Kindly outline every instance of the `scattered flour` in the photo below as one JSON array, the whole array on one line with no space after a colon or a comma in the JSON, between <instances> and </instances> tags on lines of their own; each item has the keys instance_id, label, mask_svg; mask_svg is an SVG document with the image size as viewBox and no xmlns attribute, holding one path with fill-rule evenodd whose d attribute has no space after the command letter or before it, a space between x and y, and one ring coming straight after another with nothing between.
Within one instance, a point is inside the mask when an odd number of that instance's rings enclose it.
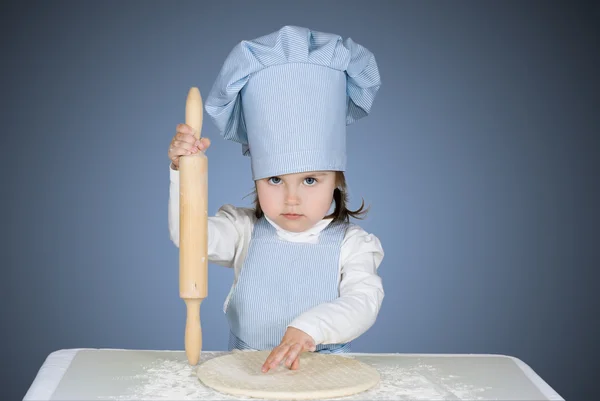
<instances>
[{"instance_id":1,"label":"scattered flour","mask_svg":"<svg viewBox=\"0 0 600 401\"><path fill-rule=\"evenodd\" d=\"M486 399L480 395L487 388L478 388L472 385L461 382L459 377L455 375L440 375L435 367L421 362L408 368L396 368L386 365L374 365L379 371L382 379L378 387L374 388L370 394L357 395L346 399L363 399L367 398L380 399L423 400L481 400Z\"/></svg>"},{"instance_id":2,"label":"scattered flour","mask_svg":"<svg viewBox=\"0 0 600 401\"><path fill-rule=\"evenodd\" d=\"M372 364L380 372L381 382L371 390L351 396L338 398L340 400L387 400L391 399L404 400L480 400L484 399L481 395L487 388L478 388L460 381L460 377L453 375L440 375L435 367L421 362L405 368L400 368L382 364ZM203 385L196 376L196 367L189 366L186 361L165 359L158 359L144 368L144 373L130 376L114 377L116 381L123 380L138 383L129 387L127 393L121 396L113 396L100 398L107 400L186 400L200 399L223 400L257 400L251 398L237 397L219 393ZM218 354L210 355L203 354L203 361L219 356Z\"/></svg>"}]
</instances>

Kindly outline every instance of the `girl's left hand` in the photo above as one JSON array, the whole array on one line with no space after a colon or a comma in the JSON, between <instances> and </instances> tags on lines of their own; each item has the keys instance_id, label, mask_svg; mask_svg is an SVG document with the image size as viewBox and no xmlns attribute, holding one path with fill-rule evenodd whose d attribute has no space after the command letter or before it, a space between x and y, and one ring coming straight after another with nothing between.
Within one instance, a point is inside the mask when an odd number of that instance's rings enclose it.
<instances>
[{"instance_id":1,"label":"girl's left hand","mask_svg":"<svg viewBox=\"0 0 600 401\"><path fill-rule=\"evenodd\" d=\"M289 326L279 346L275 347L267 358L262 367L262 372L265 373L275 368L285 359L285 366L293 370L299 369L299 357L302 352L309 351L315 351L316 349L313 338L303 331Z\"/></svg>"}]
</instances>

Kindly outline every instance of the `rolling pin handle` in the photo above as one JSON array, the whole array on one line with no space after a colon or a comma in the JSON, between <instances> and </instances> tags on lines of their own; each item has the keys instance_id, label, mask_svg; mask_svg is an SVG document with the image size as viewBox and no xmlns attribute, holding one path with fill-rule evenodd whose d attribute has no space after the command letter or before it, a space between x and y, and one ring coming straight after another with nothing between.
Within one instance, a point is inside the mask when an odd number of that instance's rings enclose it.
<instances>
[{"instance_id":1,"label":"rolling pin handle","mask_svg":"<svg viewBox=\"0 0 600 401\"><path fill-rule=\"evenodd\" d=\"M195 365L199 362L202 345L202 336L200 316L200 309L201 299L184 299L187 307L187 313L185 335L185 350L188 361L191 365Z\"/></svg>"}]
</instances>

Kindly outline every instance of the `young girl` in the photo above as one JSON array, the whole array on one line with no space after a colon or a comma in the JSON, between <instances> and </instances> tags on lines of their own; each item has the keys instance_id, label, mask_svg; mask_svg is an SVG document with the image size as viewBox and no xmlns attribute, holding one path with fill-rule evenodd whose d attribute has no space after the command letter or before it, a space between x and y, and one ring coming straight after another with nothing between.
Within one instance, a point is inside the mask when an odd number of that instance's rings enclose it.
<instances>
[{"instance_id":1,"label":"young girl","mask_svg":"<svg viewBox=\"0 0 600 401\"><path fill-rule=\"evenodd\" d=\"M333 353L350 351L350 343L373 326L385 295L377 270L384 255L379 239L348 220L360 216L364 213L362 207L356 212L347 209L347 191L344 173L346 164L346 126L368 114L381 82L374 55L350 39L342 40L339 36L288 25L274 33L238 44L229 55L205 103L205 108L224 138L241 143L244 154L250 157L257 197L252 208L224 205L208 221L208 256L210 262L235 269L234 282L223 306L230 328L228 349L257 350L272 350L261 370L266 372L284 362L290 369L298 369L300 353L308 351ZM179 230L179 157L206 149L211 145L208 138L197 141L191 128L180 123L169 146L170 170L169 226L171 240L178 246Z\"/></svg>"}]
</instances>

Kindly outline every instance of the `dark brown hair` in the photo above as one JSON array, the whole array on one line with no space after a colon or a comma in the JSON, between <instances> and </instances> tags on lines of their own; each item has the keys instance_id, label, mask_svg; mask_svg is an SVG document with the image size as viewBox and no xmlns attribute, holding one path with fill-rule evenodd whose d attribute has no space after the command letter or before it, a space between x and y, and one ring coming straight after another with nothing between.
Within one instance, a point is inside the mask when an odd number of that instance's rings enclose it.
<instances>
[{"instance_id":1,"label":"dark brown hair","mask_svg":"<svg viewBox=\"0 0 600 401\"><path fill-rule=\"evenodd\" d=\"M350 218L363 219L368 212L368 207L364 209L364 199L362 200L360 208L354 211L347 208L349 197L344 172L340 171L336 171L336 187L333 194L333 202L335 202L335 209L331 214L324 217L325 218L332 218L337 221L349 222ZM255 196L253 202L255 213L255 217L260 219L263 215L263 211L261 209L255 185L255 190L251 193Z\"/></svg>"}]
</instances>

